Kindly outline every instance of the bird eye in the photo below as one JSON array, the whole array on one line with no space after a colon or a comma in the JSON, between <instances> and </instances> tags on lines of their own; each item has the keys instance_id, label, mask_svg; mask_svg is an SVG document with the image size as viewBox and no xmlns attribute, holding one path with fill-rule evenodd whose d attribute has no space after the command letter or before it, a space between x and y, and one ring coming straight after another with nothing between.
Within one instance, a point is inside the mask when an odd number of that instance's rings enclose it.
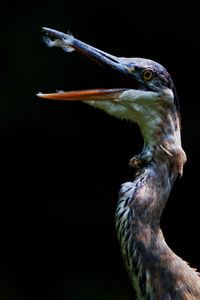
<instances>
[{"instance_id":1,"label":"bird eye","mask_svg":"<svg viewBox=\"0 0 200 300\"><path fill-rule=\"evenodd\" d=\"M144 81L148 81L152 79L153 75L153 72L150 70L145 70L143 73L143 79Z\"/></svg>"}]
</instances>

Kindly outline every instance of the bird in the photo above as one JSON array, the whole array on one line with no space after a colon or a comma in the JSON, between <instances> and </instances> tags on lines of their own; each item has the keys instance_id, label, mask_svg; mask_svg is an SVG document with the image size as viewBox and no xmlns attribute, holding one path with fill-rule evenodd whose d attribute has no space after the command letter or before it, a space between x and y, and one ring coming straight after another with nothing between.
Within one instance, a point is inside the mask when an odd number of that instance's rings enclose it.
<instances>
[{"instance_id":1,"label":"bird","mask_svg":"<svg viewBox=\"0 0 200 300\"><path fill-rule=\"evenodd\" d=\"M38 97L65 101L70 100L74 101L79 100L85 102L94 107L98 108L115 117L135 122L139 127L144 141L144 145L141 153L132 157L129 163L135 170L133 181L122 184L119 194L115 218L116 230L124 263L138 300L195 300L200 299L200 274L170 249L166 242L160 227L160 220L175 181L183 175L183 166L186 161L186 156L181 143L181 125L180 106L175 86L171 77L165 68L160 64L150 59L117 57L89 45L77 39L71 33L67 34L43 26L44 40L48 47L60 47L66 52L76 51L88 57L112 73L118 75L121 81L121 88L94 89L51 93L37 93Z\"/></svg>"}]
</instances>

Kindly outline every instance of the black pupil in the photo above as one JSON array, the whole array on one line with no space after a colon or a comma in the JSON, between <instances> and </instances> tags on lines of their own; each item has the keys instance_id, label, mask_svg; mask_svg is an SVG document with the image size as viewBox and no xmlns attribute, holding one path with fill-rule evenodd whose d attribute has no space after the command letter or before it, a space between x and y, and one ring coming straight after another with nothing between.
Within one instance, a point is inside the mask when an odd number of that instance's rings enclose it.
<instances>
[{"instance_id":1,"label":"black pupil","mask_svg":"<svg viewBox=\"0 0 200 300\"><path fill-rule=\"evenodd\" d=\"M151 76L151 72L147 71L145 74L145 77L148 78Z\"/></svg>"}]
</instances>

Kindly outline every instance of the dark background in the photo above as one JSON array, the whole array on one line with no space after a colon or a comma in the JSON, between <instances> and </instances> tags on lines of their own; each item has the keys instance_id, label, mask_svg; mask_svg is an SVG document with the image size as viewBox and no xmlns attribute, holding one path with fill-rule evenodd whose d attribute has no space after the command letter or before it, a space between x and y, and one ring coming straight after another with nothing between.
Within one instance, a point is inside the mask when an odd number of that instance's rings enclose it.
<instances>
[{"instance_id":1,"label":"dark background","mask_svg":"<svg viewBox=\"0 0 200 300\"><path fill-rule=\"evenodd\" d=\"M184 169L184 177L176 183L162 218L162 228L168 244L175 252L200 270L199 254L200 250L199 237L199 152L200 148L199 119L199 52L200 48L199 33L199 19L197 3L183 1L179 6L177 2L161 1L112 1L64 1L45 1L28 3L5 4L1 12L1 70L2 76L0 109L1 137L1 194L0 294L1 299L100 300L133 300L133 291L124 267L115 234L114 217L117 198L121 183L133 179L133 171L127 166L131 155L141 152L142 140L138 127L134 124L118 120L82 103L66 103L39 99L34 95L39 92L50 92L59 89L67 90L108 87L121 87L118 82L97 65L77 53L67 54L56 48L48 49L42 41L41 27L45 26L67 32L68 28L78 38L92 45L117 56L150 58L163 64L169 71L176 85L182 109L182 132L183 146L189 159Z\"/></svg>"}]
</instances>

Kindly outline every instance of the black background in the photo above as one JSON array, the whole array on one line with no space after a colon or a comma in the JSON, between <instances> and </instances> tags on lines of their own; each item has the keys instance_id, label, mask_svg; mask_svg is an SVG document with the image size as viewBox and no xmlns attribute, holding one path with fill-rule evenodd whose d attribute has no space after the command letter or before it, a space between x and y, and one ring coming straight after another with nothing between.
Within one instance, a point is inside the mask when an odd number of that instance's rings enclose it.
<instances>
[{"instance_id":1,"label":"black background","mask_svg":"<svg viewBox=\"0 0 200 300\"><path fill-rule=\"evenodd\" d=\"M176 85L181 105L183 129L182 133L183 145L188 157L188 161L184 169L184 177L176 183L162 218L162 228L168 244L175 252L200 270L199 251L199 151L200 147L199 124L199 45L199 19L197 3L193 2L145 1L98 1L94 2L84 1L40 1L42 2L6 4L1 11L1 66L2 76L0 109L1 139L1 198L0 295L1 299L39 299L100 300L105 299L126 300L133 299L133 291L124 267L116 238L114 224L114 215L118 193L121 183L132 180L133 172L128 166L129 158L142 150L142 140L138 127L134 124L118 120L82 103L66 103L40 99L35 96L37 92L50 92L59 89L67 90L109 87L121 87L118 82L97 65L77 53L67 54L56 48L48 49L42 41L41 27L45 26L66 32L70 30L76 37L94 46L117 56L150 58L163 64L169 71Z\"/></svg>"}]
</instances>

